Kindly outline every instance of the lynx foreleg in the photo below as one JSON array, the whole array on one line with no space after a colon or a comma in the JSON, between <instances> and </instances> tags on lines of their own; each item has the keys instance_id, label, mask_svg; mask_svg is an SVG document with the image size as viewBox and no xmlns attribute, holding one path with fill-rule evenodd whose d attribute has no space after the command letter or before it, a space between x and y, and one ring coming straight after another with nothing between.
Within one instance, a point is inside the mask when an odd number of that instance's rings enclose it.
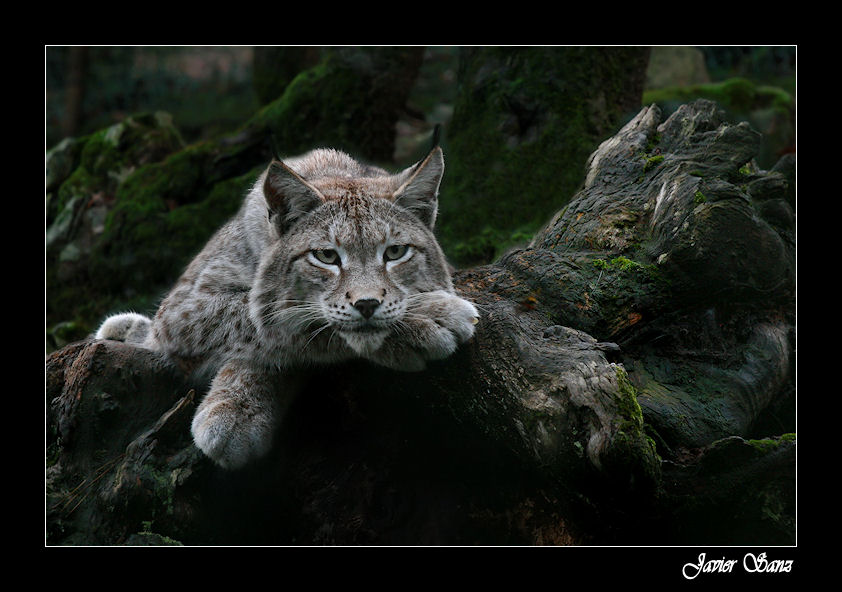
<instances>
[{"instance_id":1,"label":"lynx foreleg","mask_svg":"<svg viewBox=\"0 0 842 592\"><path fill-rule=\"evenodd\" d=\"M278 373L254 366L244 360L231 360L222 367L215 377L207 394L200 404L193 419L191 429L195 444L209 457L222 467L228 469L237 469L265 455L271 448L275 429L284 412L298 390L298 381L290 377L282 377Z\"/></svg>"}]
</instances>

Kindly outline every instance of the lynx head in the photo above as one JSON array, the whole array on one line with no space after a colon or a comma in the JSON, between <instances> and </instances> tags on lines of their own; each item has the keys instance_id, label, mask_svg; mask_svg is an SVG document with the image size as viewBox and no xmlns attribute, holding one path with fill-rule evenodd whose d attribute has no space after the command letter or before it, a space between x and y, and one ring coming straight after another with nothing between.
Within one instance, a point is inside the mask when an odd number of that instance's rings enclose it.
<instances>
[{"instance_id":1,"label":"lynx head","mask_svg":"<svg viewBox=\"0 0 842 592\"><path fill-rule=\"evenodd\" d=\"M413 295L434 290L452 291L450 271L432 231L437 213L437 195L444 167L441 149L436 147L420 162L394 175L381 169L360 164L344 153L332 150L316 150L298 158L272 162L265 174L261 185L268 209L268 217L277 239L262 260L251 299L251 315L260 330L286 336L311 337L301 343L312 347L311 338L318 333L342 338L349 347L361 355L379 348L389 331L399 331L402 319L412 311Z\"/></svg>"}]
</instances>

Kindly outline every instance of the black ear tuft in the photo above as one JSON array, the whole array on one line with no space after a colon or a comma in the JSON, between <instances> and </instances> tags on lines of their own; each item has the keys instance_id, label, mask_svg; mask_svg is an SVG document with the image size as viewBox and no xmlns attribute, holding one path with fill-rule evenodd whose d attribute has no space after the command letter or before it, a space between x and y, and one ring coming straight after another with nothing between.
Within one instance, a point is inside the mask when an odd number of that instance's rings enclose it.
<instances>
[{"instance_id":1,"label":"black ear tuft","mask_svg":"<svg viewBox=\"0 0 842 592\"><path fill-rule=\"evenodd\" d=\"M441 124L436 124L433 131L431 151L439 146L441 129Z\"/></svg>"}]
</instances>

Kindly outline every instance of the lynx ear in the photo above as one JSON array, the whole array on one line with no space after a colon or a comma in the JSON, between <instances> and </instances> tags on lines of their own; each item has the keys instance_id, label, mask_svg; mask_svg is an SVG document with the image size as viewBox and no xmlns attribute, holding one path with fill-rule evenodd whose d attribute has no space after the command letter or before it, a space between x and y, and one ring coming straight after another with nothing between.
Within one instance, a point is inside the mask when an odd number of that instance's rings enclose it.
<instances>
[{"instance_id":1,"label":"lynx ear","mask_svg":"<svg viewBox=\"0 0 842 592\"><path fill-rule=\"evenodd\" d=\"M282 233L287 231L300 217L313 210L324 202L324 198L319 191L281 161L273 160L267 171L263 188L264 194L269 210L271 219L275 222Z\"/></svg>"},{"instance_id":2,"label":"lynx ear","mask_svg":"<svg viewBox=\"0 0 842 592\"><path fill-rule=\"evenodd\" d=\"M397 204L412 212L425 224L432 230L436 219L438 202L437 197L444 169L443 155L440 147L435 146L425 159L410 167L395 176L395 183L397 187L393 194L393 201Z\"/></svg>"}]
</instances>

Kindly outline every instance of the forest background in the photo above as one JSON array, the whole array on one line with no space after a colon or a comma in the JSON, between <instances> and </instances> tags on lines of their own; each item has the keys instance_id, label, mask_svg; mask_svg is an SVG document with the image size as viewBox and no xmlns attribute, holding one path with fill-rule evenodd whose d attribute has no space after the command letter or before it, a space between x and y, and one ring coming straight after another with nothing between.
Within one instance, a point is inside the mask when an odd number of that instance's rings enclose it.
<instances>
[{"instance_id":1,"label":"forest background","mask_svg":"<svg viewBox=\"0 0 842 592\"><path fill-rule=\"evenodd\" d=\"M589 544L792 544L795 540L795 239L796 47L774 47L243 47L46 47L45 51L45 279L46 283L47 544ZM201 386L163 369L153 355L89 337L107 313L130 310L148 314L215 230L238 209L246 192L270 159L327 145L395 171L426 155L437 126L446 162L436 234L453 265L455 287L484 308L482 328L465 348L421 376L354 366L325 370L296 409L287 443L256 469L225 478L199 456L186 427Z\"/></svg>"}]
</instances>

